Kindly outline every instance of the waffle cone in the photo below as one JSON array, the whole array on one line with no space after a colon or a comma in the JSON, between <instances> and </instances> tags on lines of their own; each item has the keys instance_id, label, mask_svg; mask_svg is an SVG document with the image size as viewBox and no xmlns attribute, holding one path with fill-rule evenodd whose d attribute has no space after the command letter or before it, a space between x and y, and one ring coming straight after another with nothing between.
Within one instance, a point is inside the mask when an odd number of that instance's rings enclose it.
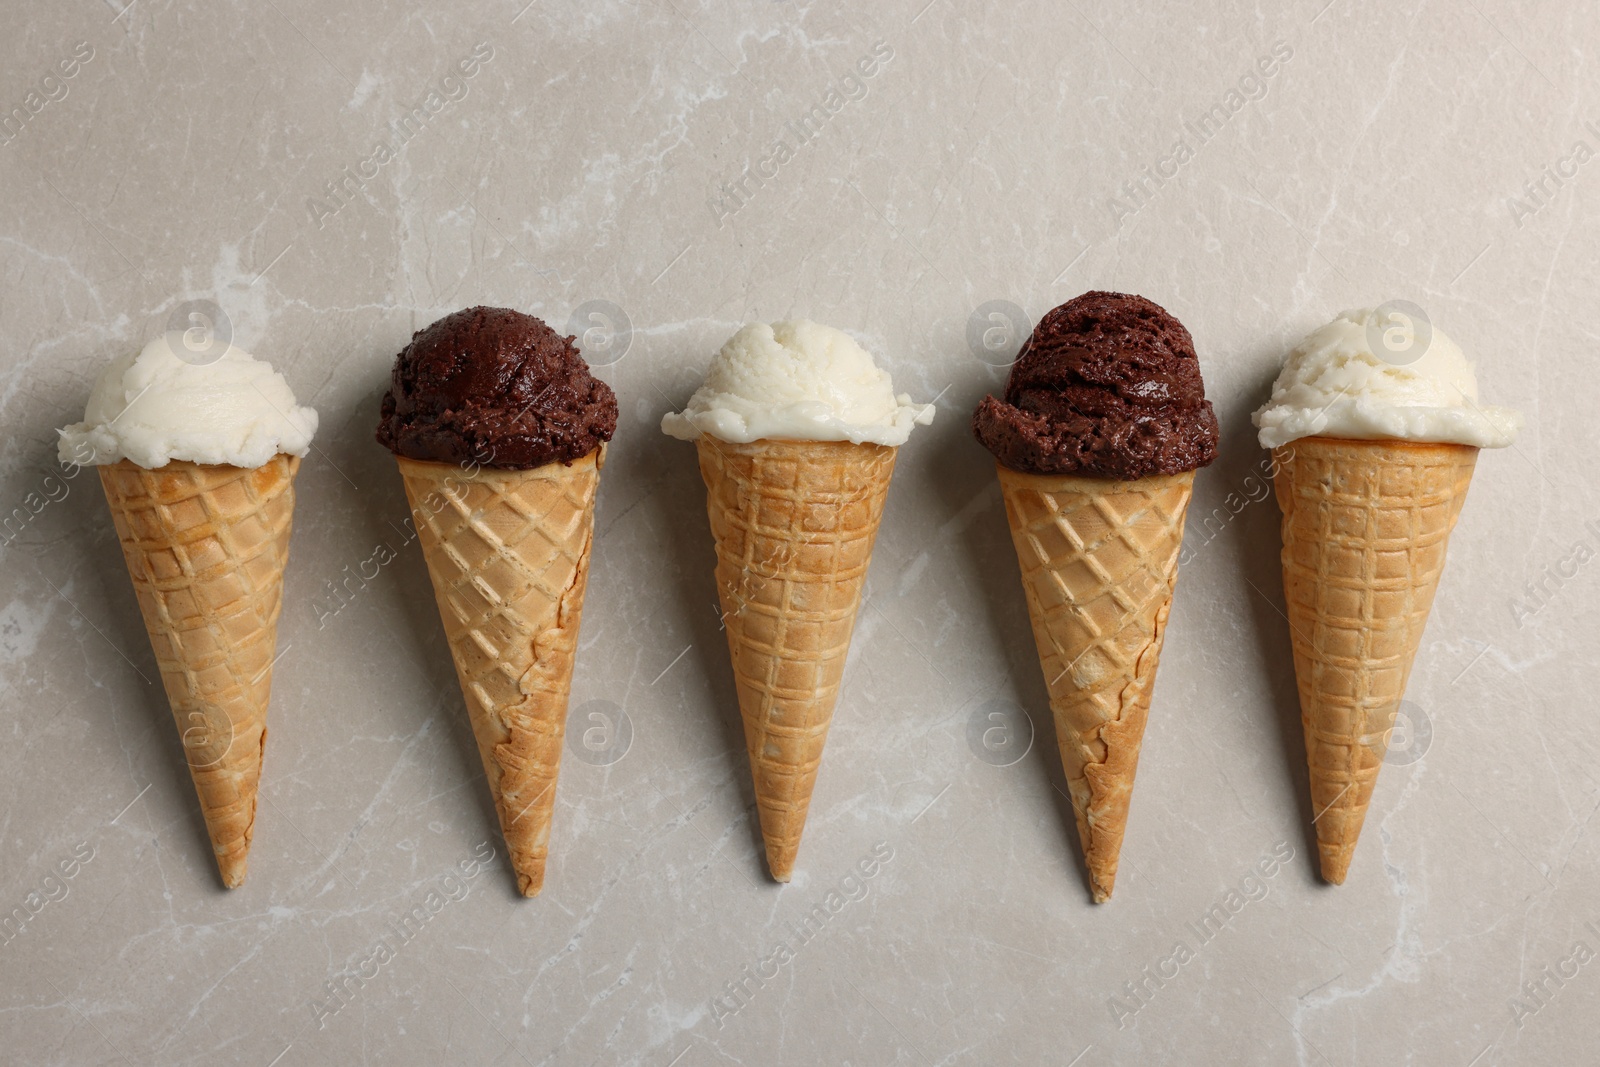
<instances>
[{"instance_id":1,"label":"waffle cone","mask_svg":"<svg viewBox=\"0 0 1600 1067\"><path fill-rule=\"evenodd\" d=\"M1107 902L1112 894L1151 694L1177 575L1185 512L1192 492L1193 471L1124 482L1075 476L1025 474L997 466L1039 655L1049 691L1059 747L1095 902Z\"/></svg>"},{"instance_id":2,"label":"waffle cone","mask_svg":"<svg viewBox=\"0 0 1600 1067\"><path fill-rule=\"evenodd\" d=\"M716 582L727 634L769 869L775 881L790 881L846 660L861 594L896 455L895 448L873 444L763 440L741 445L704 436L698 439L699 465L707 487L708 514L717 552Z\"/></svg>"},{"instance_id":3,"label":"waffle cone","mask_svg":"<svg viewBox=\"0 0 1600 1067\"><path fill-rule=\"evenodd\" d=\"M1322 877L1335 885L1344 882L1445 561L1447 542L1464 502L1479 450L1466 445L1310 437L1275 450L1275 494L1282 511L1283 577L1310 775Z\"/></svg>"},{"instance_id":4,"label":"waffle cone","mask_svg":"<svg viewBox=\"0 0 1600 1067\"><path fill-rule=\"evenodd\" d=\"M603 448L570 463L551 463L529 470L503 470L397 458L459 680L521 893L536 897L543 885L575 652L590 559L594 505Z\"/></svg>"},{"instance_id":5,"label":"waffle cone","mask_svg":"<svg viewBox=\"0 0 1600 1067\"><path fill-rule=\"evenodd\" d=\"M98 468L140 608L169 699L223 883L235 889L245 880L256 812L283 579L290 536L298 458L281 454L256 469L173 461L158 469L144 469L127 460Z\"/></svg>"}]
</instances>

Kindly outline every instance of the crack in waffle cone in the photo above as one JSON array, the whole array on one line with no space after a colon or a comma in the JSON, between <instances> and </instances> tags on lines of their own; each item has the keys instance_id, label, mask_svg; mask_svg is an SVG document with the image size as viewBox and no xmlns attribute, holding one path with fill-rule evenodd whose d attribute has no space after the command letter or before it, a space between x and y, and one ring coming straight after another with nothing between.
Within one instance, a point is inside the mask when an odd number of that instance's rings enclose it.
<instances>
[{"instance_id":1,"label":"crack in waffle cone","mask_svg":"<svg viewBox=\"0 0 1600 1067\"><path fill-rule=\"evenodd\" d=\"M1120 482L1098 478L1020 473L996 464L1039 656L1049 691L1061 757L1095 902L1106 902L1112 894L1149 704L1177 574L1185 512L1192 493L1193 471Z\"/></svg>"},{"instance_id":2,"label":"crack in waffle cone","mask_svg":"<svg viewBox=\"0 0 1600 1067\"><path fill-rule=\"evenodd\" d=\"M896 456L896 448L872 444L763 440L741 445L703 435L697 441L700 469L707 488L708 513L717 553L716 579L733 668L769 869L779 883L790 880L841 681L864 582Z\"/></svg>"},{"instance_id":3,"label":"crack in waffle cone","mask_svg":"<svg viewBox=\"0 0 1600 1067\"><path fill-rule=\"evenodd\" d=\"M521 894L536 897L543 885L572 674L592 544L594 505L604 446L570 464L552 463L529 470L503 470L397 458L460 684Z\"/></svg>"},{"instance_id":4,"label":"crack in waffle cone","mask_svg":"<svg viewBox=\"0 0 1600 1067\"><path fill-rule=\"evenodd\" d=\"M1323 878L1336 885L1345 880L1445 561L1448 538L1459 516L1479 450L1467 445L1309 437L1275 449L1275 494L1282 512L1283 578L1310 776L1313 812Z\"/></svg>"},{"instance_id":5,"label":"crack in waffle cone","mask_svg":"<svg viewBox=\"0 0 1600 1067\"><path fill-rule=\"evenodd\" d=\"M283 581L291 530L297 457L281 454L256 469L173 461L158 469L144 469L127 460L97 468L183 746L224 886L237 889L245 879L256 814Z\"/></svg>"}]
</instances>

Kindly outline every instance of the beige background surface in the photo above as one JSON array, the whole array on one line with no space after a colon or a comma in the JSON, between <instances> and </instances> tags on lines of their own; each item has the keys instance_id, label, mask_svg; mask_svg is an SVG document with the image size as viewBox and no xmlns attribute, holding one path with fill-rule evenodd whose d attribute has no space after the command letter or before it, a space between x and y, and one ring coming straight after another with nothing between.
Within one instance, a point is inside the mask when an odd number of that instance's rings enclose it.
<instances>
[{"instance_id":1,"label":"beige background surface","mask_svg":"<svg viewBox=\"0 0 1600 1067\"><path fill-rule=\"evenodd\" d=\"M48 3L32 0L4 10L0 105L29 116L0 150L0 509L13 521L0 560L0 909L43 905L0 951L0 1059L18 1063L1033 1064L1561 1064L1593 1059L1600 977L1600 845L1593 685L1600 517L1592 470L1600 128L1595 3L1197 2L1162 12L1102 2L532 3ZM1096 286L1150 295L1191 327L1225 432L1221 460L1201 474L1115 901L1089 905L1013 556L989 460L966 428L973 404L1004 381L1003 356L968 346L969 317L989 300L1018 304L1029 318ZM370 438L390 360L414 330L463 305L508 304L562 325L588 300L623 308L632 337L599 328L586 339L623 412L604 480L573 707L595 747L622 708L632 743L619 760L569 744L545 895L516 899L419 554L396 530L406 508L393 462ZM1249 420L1288 345L1342 307L1413 299L1477 359L1484 397L1529 413L1518 447L1483 456L1410 687L1416 742L1384 771L1348 885L1317 883L1271 501L1226 508L1261 491ZM242 346L275 362L323 423L302 475L251 879L240 892L220 890L176 737L98 485L54 467L54 428L78 418L97 369L151 337L186 300L215 301ZM693 450L655 429L739 322L794 314L850 328L938 418L903 450L796 879L782 890L764 879L726 654L713 609L712 556ZM328 994L430 890L458 896L327 1012ZM978 759L968 729L1003 707L1024 707L1039 737L1010 767ZM326 192L436 89L438 114L340 202ZM330 588L386 544L399 554L339 610ZM788 137L792 156L734 201L721 188ZM1207 944L1190 927L1233 888L1253 895ZM851 93L801 147L790 126L836 87ZM1190 125L1243 81L1240 107L1205 140ZM792 927L835 890L846 903L803 944ZM748 1003L729 1017L716 1004L749 967ZM844 879L877 846L893 854L868 882ZM472 881L444 880L491 845L497 858ZM93 52L70 79L42 82L82 43ZM1245 881L1274 848L1294 857L1269 880ZM1121 1019L1107 999L1145 983ZM482 45L473 78L443 80ZM871 78L844 80L877 47ZM764 965L786 937L794 958Z\"/></svg>"}]
</instances>

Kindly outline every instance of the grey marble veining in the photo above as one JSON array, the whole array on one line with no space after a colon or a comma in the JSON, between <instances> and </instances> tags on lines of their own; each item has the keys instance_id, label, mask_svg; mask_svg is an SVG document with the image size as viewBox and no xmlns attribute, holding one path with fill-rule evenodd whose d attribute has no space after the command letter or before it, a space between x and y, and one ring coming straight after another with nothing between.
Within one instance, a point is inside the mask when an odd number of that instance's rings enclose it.
<instances>
[{"instance_id":1,"label":"grey marble veining","mask_svg":"<svg viewBox=\"0 0 1600 1067\"><path fill-rule=\"evenodd\" d=\"M1592 468L1600 128L1594 4L1199 3L1161 10L1110 4L476 0L455 5L20 1L0 13L0 520L0 909L29 917L0 947L0 1059L20 1063L969 1064L1575 1064L1593 1062L1600 992L1600 848L1593 691L1600 515ZM1192 329L1224 432L1221 459L1200 474L1114 902L1091 906L992 463L967 429L972 406L1004 381L1004 359L968 339L1017 310L1030 320L1089 287L1145 293ZM371 438L390 361L415 328L472 303L514 306L560 325L600 308L589 354L622 403L604 478L548 882L538 900L517 898L393 461ZM1277 519L1249 422L1289 344L1342 308L1413 299L1477 361L1483 396L1529 415L1517 447L1483 455L1408 692L1419 730L1383 772L1348 884L1319 884L1277 559ZM274 362L323 423L302 471L250 881L220 890L180 748L96 478L56 467L53 428L78 419L98 368L149 338L185 300L214 301L242 346ZM938 418L902 450L794 883L767 881L711 574L712 553L693 450L656 429L738 323L797 313L852 330ZM996 709L1014 733L999 755L968 740Z\"/></svg>"}]
</instances>

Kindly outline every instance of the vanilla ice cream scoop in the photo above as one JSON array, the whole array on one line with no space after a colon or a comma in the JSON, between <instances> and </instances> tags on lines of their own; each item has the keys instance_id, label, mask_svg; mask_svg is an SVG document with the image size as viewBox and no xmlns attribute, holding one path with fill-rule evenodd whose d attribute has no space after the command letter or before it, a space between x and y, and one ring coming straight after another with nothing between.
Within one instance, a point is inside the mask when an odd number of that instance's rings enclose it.
<instances>
[{"instance_id":1,"label":"vanilla ice cream scoop","mask_svg":"<svg viewBox=\"0 0 1600 1067\"><path fill-rule=\"evenodd\" d=\"M714 357L701 387L694 393L684 411L664 415L661 430L674 437L690 441L704 434L732 443L747 443L761 439L866 442L891 446L904 445L914 424L929 424L935 411L931 404L914 404L908 395L895 395L889 374L877 366L872 356L843 331L806 320L746 324L729 339Z\"/></svg>"},{"instance_id":2,"label":"vanilla ice cream scoop","mask_svg":"<svg viewBox=\"0 0 1600 1067\"><path fill-rule=\"evenodd\" d=\"M87 465L110 465L125 458L144 468L159 468L174 460L252 468L264 465L277 453L305 456L318 423L316 411L298 405L286 380L268 364L231 345L216 361L198 365L178 358L165 334L148 343L139 353L115 359L102 373L91 393L83 421L61 429L58 450L60 462Z\"/></svg>"},{"instance_id":3,"label":"vanilla ice cream scoop","mask_svg":"<svg viewBox=\"0 0 1600 1067\"><path fill-rule=\"evenodd\" d=\"M1307 436L1451 443L1483 447L1503 447L1511 444L1524 421L1515 409L1480 405L1473 366L1452 340L1417 316L1389 316L1379 310L1348 310L1301 341L1289 354L1273 387L1270 401L1252 416L1261 446L1272 449Z\"/></svg>"}]
</instances>

